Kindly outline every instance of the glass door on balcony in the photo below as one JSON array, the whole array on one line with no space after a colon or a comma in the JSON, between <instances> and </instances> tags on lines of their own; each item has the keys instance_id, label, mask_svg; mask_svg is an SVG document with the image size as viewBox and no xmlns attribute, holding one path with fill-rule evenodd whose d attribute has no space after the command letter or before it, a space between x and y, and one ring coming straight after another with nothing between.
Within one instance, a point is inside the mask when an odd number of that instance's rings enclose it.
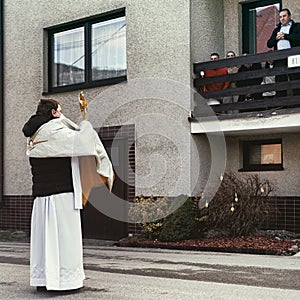
<instances>
[{"instance_id":1,"label":"glass door on balcony","mask_svg":"<svg viewBox=\"0 0 300 300\"><path fill-rule=\"evenodd\" d=\"M261 53L270 50L266 44L274 29L279 21L279 11L282 6L282 0L261 0L248 3L242 4L242 23L243 45L242 43L243 53L250 53L248 54Z\"/></svg>"}]
</instances>

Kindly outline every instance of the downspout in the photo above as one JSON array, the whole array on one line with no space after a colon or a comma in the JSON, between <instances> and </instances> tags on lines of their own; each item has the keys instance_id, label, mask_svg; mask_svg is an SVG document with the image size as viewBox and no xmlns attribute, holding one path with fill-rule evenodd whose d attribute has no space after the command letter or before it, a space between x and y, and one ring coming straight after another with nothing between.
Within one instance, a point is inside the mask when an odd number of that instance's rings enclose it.
<instances>
[{"instance_id":1,"label":"downspout","mask_svg":"<svg viewBox=\"0 0 300 300\"><path fill-rule=\"evenodd\" d=\"M4 137L4 48L4 36L3 38L4 32L4 20L3 22L4 14L4 0L0 0L0 208L4 206L3 188L4 180L4 173L3 175L4 169L4 153L3 155L4 149L3 143Z\"/></svg>"}]
</instances>

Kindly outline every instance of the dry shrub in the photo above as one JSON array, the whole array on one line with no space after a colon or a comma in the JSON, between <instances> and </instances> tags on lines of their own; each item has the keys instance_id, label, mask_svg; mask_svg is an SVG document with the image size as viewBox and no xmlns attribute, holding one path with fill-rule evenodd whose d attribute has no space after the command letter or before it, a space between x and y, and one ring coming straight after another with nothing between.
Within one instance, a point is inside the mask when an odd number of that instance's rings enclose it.
<instances>
[{"instance_id":1,"label":"dry shrub","mask_svg":"<svg viewBox=\"0 0 300 300\"><path fill-rule=\"evenodd\" d=\"M201 213L207 215L207 224L208 228L213 229L227 230L233 236L239 236L252 234L268 221L271 216L276 212L271 202L269 195L274 191L274 186L269 179L262 179L256 174L244 174L231 172L227 172L224 176L220 187L213 199L210 202L208 208L203 208Z\"/></svg>"}]
</instances>

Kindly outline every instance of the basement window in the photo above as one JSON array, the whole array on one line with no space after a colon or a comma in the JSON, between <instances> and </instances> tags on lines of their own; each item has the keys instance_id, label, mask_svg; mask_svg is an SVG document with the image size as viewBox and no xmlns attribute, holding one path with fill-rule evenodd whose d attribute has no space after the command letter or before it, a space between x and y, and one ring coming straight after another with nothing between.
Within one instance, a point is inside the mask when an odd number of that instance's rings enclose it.
<instances>
[{"instance_id":1,"label":"basement window","mask_svg":"<svg viewBox=\"0 0 300 300\"><path fill-rule=\"evenodd\" d=\"M243 164L243 168L238 171L266 171L283 170L282 139L277 139L275 140L266 140L244 141L242 142Z\"/></svg>"}]
</instances>

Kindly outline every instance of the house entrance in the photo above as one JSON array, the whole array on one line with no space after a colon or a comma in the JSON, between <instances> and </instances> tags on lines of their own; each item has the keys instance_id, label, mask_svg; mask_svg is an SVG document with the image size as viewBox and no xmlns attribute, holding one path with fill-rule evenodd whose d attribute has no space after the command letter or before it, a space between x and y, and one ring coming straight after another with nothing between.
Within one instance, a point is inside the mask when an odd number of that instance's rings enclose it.
<instances>
[{"instance_id":1,"label":"house entrance","mask_svg":"<svg viewBox=\"0 0 300 300\"><path fill-rule=\"evenodd\" d=\"M115 180L111 194L105 186L97 188L97 198L101 201L109 203L113 195L118 197L127 201L127 178L128 174L127 161L127 139L102 139L103 144L112 162L115 173ZM89 239L118 240L128 235L128 227L127 223L116 220L104 214L98 210L91 204L88 202L86 206L82 211L82 222L83 238ZM123 208L118 208L124 210L124 214L128 214L127 213L125 204Z\"/></svg>"}]
</instances>

